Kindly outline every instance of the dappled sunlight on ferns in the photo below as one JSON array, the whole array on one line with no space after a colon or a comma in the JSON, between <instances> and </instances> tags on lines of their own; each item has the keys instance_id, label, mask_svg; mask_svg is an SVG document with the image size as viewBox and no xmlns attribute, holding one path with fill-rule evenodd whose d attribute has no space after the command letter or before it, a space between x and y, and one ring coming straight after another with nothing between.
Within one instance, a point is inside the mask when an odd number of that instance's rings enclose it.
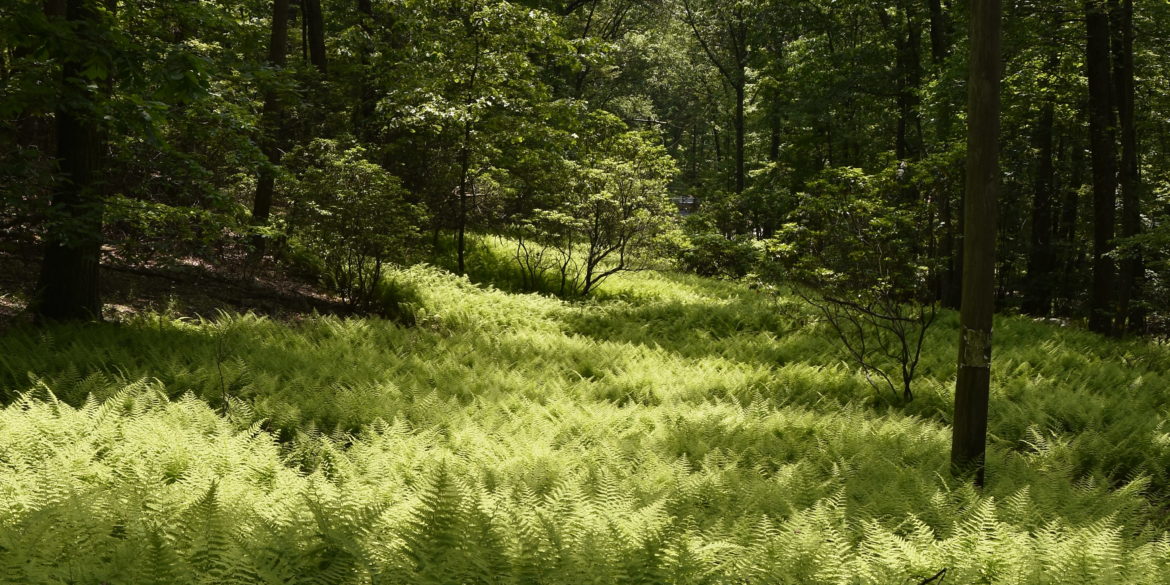
<instances>
[{"instance_id":1,"label":"dappled sunlight on ferns","mask_svg":"<svg viewBox=\"0 0 1170 585\"><path fill-rule=\"evenodd\" d=\"M946 583L1166 583L1170 572L1170 546L1163 509L1170 450L1168 348L1140 342L1104 342L1094 335L1008 318L998 322L988 487L980 493L947 474L954 321L948 314L931 334L919 397L899 407L876 395L804 308L728 283L650 272L616 276L599 300L579 302L507 293L423 266L391 274L418 287L415 328L381 320L314 317L287 324L245 314L195 322L148 315L126 323L13 332L0 339L0 387L9 405L0 412L0 583L917 583L947 568Z\"/></svg>"}]
</instances>

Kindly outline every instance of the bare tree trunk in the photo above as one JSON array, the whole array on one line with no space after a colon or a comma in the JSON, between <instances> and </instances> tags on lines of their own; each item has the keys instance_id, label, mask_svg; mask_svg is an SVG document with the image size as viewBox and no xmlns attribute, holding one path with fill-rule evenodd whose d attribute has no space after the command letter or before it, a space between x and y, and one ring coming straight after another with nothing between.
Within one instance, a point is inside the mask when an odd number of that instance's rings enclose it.
<instances>
[{"instance_id":1,"label":"bare tree trunk","mask_svg":"<svg viewBox=\"0 0 1170 585\"><path fill-rule=\"evenodd\" d=\"M1141 234L1141 185L1139 156L1135 120L1135 80L1133 45L1133 0L1112 0L1114 81L1121 142L1121 162L1119 172L1119 182L1122 205L1121 218L1121 238L1128 238ZM1123 256L1120 265L1118 296L1118 308L1115 327L1118 333L1138 332L1144 329L1144 312L1138 304L1144 278L1144 263L1140 250L1133 250Z\"/></svg>"},{"instance_id":2,"label":"bare tree trunk","mask_svg":"<svg viewBox=\"0 0 1170 585\"><path fill-rule=\"evenodd\" d=\"M1116 176L1115 128L1111 95L1112 89L1110 72L1109 23L1104 0L1085 0L1086 40L1086 70L1088 85L1090 142L1092 160L1094 215L1093 280L1090 298L1089 328L1096 333L1113 334L1115 265L1110 255L1114 248L1116 191Z\"/></svg>"},{"instance_id":3,"label":"bare tree trunk","mask_svg":"<svg viewBox=\"0 0 1170 585\"><path fill-rule=\"evenodd\" d=\"M963 290L951 460L953 471L962 474L972 473L975 485L983 486L990 377L992 324L994 309L994 279L996 228L996 203L999 187L998 142L1001 73L1000 54L1001 0L971 0L971 59L968 92L968 142L964 234L964 273Z\"/></svg>"},{"instance_id":4,"label":"bare tree trunk","mask_svg":"<svg viewBox=\"0 0 1170 585\"><path fill-rule=\"evenodd\" d=\"M746 94L743 80L746 73L741 72L740 82L735 87L736 98L735 125L735 191L738 195L743 192L745 187L745 107Z\"/></svg>"},{"instance_id":5,"label":"bare tree trunk","mask_svg":"<svg viewBox=\"0 0 1170 585\"><path fill-rule=\"evenodd\" d=\"M269 163L260 168L252 213L252 224L263 225L268 222L274 197L275 175L274 167L281 162L280 137L283 131L283 106L277 91L270 88L265 91L261 120L261 133L262 149ZM273 0L273 17L268 60L270 65L276 68L282 68L286 63L286 53L288 41L288 28L289 0ZM255 237L253 243L258 252L263 252L264 242L263 237Z\"/></svg>"},{"instance_id":6,"label":"bare tree trunk","mask_svg":"<svg viewBox=\"0 0 1170 585\"><path fill-rule=\"evenodd\" d=\"M99 97L91 84L75 82L81 77L86 62L79 51L67 52L62 60L62 94L56 114L57 157L61 176L52 196L52 217L47 226L44 254L39 281L32 305L37 320L88 320L101 318L99 275L103 204L99 175L100 167L101 139L96 117L85 108ZM100 18L94 0L68 0L64 3L63 18L79 28L82 38L90 37Z\"/></svg>"},{"instance_id":7,"label":"bare tree trunk","mask_svg":"<svg viewBox=\"0 0 1170 585\"><path fill-rule=\"evenodd\" d=\"M327 61L324 30L324 20L320 0L302 0L302 9L308 34L308 40L310 63L323 75L327 74Z\"/></svg>"},{"instance_id":8,"label":"bare tree trunk","mask_svg":"<svg viewBox=\"0 0 1170 585\"><path fill-rule=\"evenodd\" d=\"M1055 98L1048 90L1039 117L1034 144L1037 153L1031 221L1031 244L1028 259L1025 297L1022 309L1026 313L1038 316L1046 316L1051 312L1052 275L1055 259L1052 244L1054 226L1052 209L1055 192L1054 139L1053 130L1055 111ZM1060 58L1053 47L1044 71L1047 76L1055 75Z\"/></svg>"}]
</instances>

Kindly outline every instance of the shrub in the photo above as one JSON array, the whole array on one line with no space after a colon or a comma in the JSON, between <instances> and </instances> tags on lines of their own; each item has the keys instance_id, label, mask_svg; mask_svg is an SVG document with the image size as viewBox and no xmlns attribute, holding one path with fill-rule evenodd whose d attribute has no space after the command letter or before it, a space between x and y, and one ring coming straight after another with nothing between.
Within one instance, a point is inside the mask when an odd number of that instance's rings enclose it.
<instances>
[{"instance_id":1,"label":"shrub","mask_svg":"<svg viewBox=\"0 0 1170 585\"><path fill-rule=\"evenodd\" d=\"M760 258L760 252L753 240L741 238L729 239L714 233L694 233L688 235L688 243L680 252L680 260L683 268L702 276L713 277L741 278L754 270Z\"/></svg>"},{"instance_id":2,"label":"shrub","mask_svg":"<svg viewBox=\"0 0 1170 585\"><path fill-rule=\"evenodd\" d=\"M526 220L519 222L516 258L526 282L541 283L551 271L559 282L559 293L586 296L610 275L638 268L656 240L671 231L672 208L666 188L676 169L673 160L651 134L626 130L625 124L610 115L598 115L591 122L588 132L577 140L578 157L567 166L567 188L560 201L549 208L534 210Z\"/></svg>"},{"instance_id":3,"label":"shrub","mask_svg":"<svg viewBox=\"0 0 1170 585\"><path fill-rule=\"evenodd\" d=\"M318 139L291 152L285 159L291 175L285 178L292 205L289 215L289 231L295 245L301 246L320 259L326 284L336 291L352 309L377 310L378 300L385 297L383 274L386 264L407 260L418 247L420 238L417 227L424 220L421 208L408 202L405 191L398 178L365 159L364 152L360 147L345 148L335 140Z\"/></svg>"},{"instance_id":4,"label":"shrub","mask_svg":"<svg viewBox=\"0 0 1170 585\"><path fill-rule=\"evenodd\" d=\"M784 278L794 285L796 292L818 309L824 319L875 387L884 385L907 400L913 398L912 385L928 328L934 322L938 308L929 285L928 249L922 244L919 203L902 198L897 182L888 177L865 175L860 169L842 168L828 170L809 185L809 192L798 194L798 205L767 247L781 272L772 271L773 278Z\"/></svg>"}]
</instances>

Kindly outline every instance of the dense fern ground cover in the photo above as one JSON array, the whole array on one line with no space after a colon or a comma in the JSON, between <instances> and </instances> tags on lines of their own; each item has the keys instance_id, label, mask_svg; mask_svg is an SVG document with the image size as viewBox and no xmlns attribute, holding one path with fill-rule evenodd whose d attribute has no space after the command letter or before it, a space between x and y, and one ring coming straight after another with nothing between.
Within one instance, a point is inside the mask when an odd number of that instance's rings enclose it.
<instances>
[{"instance_id":1,"label":"dense fern ground cover","mask_svg":"<svg viewBox=\"0 0 1170 585\"><path fill-rule=\"evenodd\" d=\"M945 583L1170 583L1170 547L1165 495L1170 492L1170 347L1150 342L1122 342L1017 318L998 319L988 486L980 493L946 473L956 320L947 314L930 336L916 400L904 406L873 390L842 354L826 328L798 303L727 283L652 271L608 281L597 300L573 303L479 286L434 268L414 267L391 275L417 294L413 328L375 319L308 318L290 323L243 315L202 322L150 314L129 322L13 331L0 338L0 523L0 583L918 583L946 568Z\"/></svg>"}]
</instances>

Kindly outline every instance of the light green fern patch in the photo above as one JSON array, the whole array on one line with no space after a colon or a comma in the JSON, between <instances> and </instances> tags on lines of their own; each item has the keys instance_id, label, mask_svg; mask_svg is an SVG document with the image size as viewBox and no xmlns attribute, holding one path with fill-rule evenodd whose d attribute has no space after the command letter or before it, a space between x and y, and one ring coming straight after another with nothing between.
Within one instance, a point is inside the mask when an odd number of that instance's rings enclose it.
<instances>
[{"instance_id":1,"label":"light green fern patch","mask_svg":"<svg viewBox=\"0 0 1170 585\"><path fill-rule=\"evenodd\" d=\"M1163 505L1170 481L1170 350L1165 345L1116 341L1012 318L998 320L988 487L980 493L947 474L955 320L946 314L929 339L919 397L904 407L875 394L807 309L731 283L656 272L623 274L585 303L506 292L420 265L390 275L419 291L413 328L375 319L310 318L288 324L250 315L222 315L213 320L175 320L152 314L124 323L14 331L0 339L0 512L0 583L687 583L900 584L920 582L946 569L945 583L1170 583L1170 546Z\"/></svg>"}]
</instances>

